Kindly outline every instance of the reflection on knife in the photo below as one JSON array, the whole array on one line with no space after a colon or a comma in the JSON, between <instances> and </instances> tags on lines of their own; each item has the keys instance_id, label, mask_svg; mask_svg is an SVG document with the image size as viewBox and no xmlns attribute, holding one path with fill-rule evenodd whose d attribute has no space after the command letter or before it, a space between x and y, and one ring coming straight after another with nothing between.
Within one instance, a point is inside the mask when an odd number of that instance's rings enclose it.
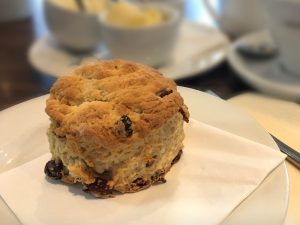
<instances>
[{"instance_id":1,"label":"reflection on knife","mask_svg":"<svg viewBox=\"0 0 300 225\"><path fill-rule=\"evenodd\" d=\"M287 159L294 165L299 169L300 169L300 153L293 149L271 134L270 134L278 146L281 152L282 152L288 156Z\"/></svg>"}]
</instances>

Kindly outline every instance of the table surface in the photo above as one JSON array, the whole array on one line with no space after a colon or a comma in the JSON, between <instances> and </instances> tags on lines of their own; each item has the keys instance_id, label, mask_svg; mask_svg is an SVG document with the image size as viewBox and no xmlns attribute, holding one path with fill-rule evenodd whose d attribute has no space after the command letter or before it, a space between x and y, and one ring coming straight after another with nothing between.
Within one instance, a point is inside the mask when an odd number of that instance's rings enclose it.
<instances>
[{"instance_id":1,"label":"table surface","mask_svg":"<svg viewBox=\"0 0 300 225\"><path fill-rule=\"evenodd\" d=\"M52 77L34 70L29 63L27 57L27 53L30 46L35 40L45 35L47 31L43 21L40 5L36 4L33 8L33 12L31 17L18 21L0 22L0 111L23 101L42 95L47 94L55 79ZM193 88L202 91L211 90L224 99L228 99L244 92L251 91L255 91L250 87L238 78L234 72L226 62L200 76L196 74L191 78L180 80L176 80L177 85ZM295 182L293 179L291 183Z\"/></svg>"}]
</instances>

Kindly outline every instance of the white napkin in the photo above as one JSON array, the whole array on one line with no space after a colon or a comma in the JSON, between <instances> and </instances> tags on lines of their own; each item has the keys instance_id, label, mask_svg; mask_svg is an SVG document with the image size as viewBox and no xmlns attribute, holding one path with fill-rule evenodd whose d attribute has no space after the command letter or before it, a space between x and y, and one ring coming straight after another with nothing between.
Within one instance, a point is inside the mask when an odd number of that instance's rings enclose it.
<instances>
[{"instance_id":1,"label":"white napkin","mask_svg":"<svg viewBox=\"0 0 300 225\"><path fill-rule=\"evenodd\" d=\"M111 199L95 199L84 193L77 187L64 185L59 182L52 183L46 180L43 170L45 164L51 155L47 154L14 169L0 174L0 193L8 205L18 217L22 223L32 225L43 224L47 225L60 224L68 225L85 224L144 224L170 224L174 225L189 224L213 225L222 222L230 213L236 207L257 188L260 183L284 160L285 156L276 150L193 120L186 127L186 135L184 153L181 159L166 176L167 183L154 186L146 190L137 193L121 195Z\"/></svg>"},{"instance_id":2,"label":"white napkin","mask_svg":"<svg viewBox=\"0 0 300 225\"><path fill-rule=\"evenodd\" d=\"M299 140L300 134L300 105L296 103L278 99L254 93L245 93L229 100L229 102L242 109L256 119L258 123L268 131L277 137L297 151L300 152L300 144ZM300 171L294 166L289 163L287 163L290 187L289 198L289 204L287 216L290 224L300 225L300 215L299 211L300 207Z\"/></svg>"}]
</instances>

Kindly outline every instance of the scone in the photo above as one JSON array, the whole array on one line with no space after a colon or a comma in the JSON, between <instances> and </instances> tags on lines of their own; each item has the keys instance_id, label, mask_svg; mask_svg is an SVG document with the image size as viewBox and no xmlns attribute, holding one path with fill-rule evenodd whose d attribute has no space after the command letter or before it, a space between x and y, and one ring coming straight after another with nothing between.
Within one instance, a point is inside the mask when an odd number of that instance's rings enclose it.
<instances>
[{"instance_id":1,"label":"scone","mask_svg":"<svg viewBox=\"0 0 300 225\"><path fill-rule=\"evenodd\" d=\"M117 193L135 192L147 188L153 184L166 182L164 177L174 163L178 161L182 152L184 135L183 122L188 122L189 114L181 96L177 91L175 82L162 76L159 72L147 66L121 60L109 60L85 65L73 70L70 74L59 79L52 88L47 102L46 111L50 118L51 122L48 132L48 136L52 158L45 166L45 174L52 178L58 179L71 184L78 182L83 185L83 190L101 198L110 197Z\"/></svg>"}]
</instances>

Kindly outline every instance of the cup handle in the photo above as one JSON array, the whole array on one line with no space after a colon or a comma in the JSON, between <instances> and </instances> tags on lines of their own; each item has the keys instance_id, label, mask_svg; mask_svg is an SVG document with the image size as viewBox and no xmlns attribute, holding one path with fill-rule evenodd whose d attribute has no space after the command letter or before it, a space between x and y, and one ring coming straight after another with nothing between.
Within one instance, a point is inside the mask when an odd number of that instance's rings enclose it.
<instances>
[{"instance_id":1,"label":"cup handle","mask_svg":"<svg viewBox=\"0 0 300 225\"><path fill-rule=\"evenodd\" d=\"M211 4L210 0L203 0L203 2L207 10L213 19L217 22L221 21L220 20L220 18L213 6Z\"/></svg>"}]
</instances>

